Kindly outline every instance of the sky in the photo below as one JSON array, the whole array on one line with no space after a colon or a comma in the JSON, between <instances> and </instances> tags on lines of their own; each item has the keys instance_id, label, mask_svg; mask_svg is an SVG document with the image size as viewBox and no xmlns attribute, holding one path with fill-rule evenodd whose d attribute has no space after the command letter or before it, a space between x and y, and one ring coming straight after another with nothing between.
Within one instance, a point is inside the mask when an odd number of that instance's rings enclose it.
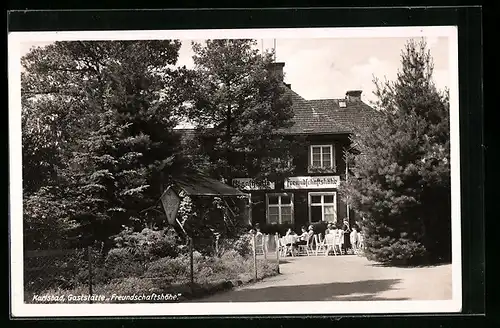
<instances>
[{"instance_id":1,"label":"sky","mask_svg":"<svg viewBox=\"0 0 500 328\"><path fill-rule=\"evenodd\" d=\"M401 52L409 37L371 37L369 38L308 38L256 39L259 49L272 49L276 44L276 61L284 63L285 82L291 84L291 88L306 99L343 98L347 90L362 90L362 100L368 103L376 99L372 92L376 89L372 78L394 80L401 65ZM439 90L450 86L449 57L449 41L448 37L433 36L425 38L434 61L434 80ZM191 40L182 40L182 45L179 55L178 64L193 68ZM48 42L26 42L21 44L21 56L27 53L32 46L45 46ZM203 40L193 40L199 42Z\"/></svg>"}]
</instances>

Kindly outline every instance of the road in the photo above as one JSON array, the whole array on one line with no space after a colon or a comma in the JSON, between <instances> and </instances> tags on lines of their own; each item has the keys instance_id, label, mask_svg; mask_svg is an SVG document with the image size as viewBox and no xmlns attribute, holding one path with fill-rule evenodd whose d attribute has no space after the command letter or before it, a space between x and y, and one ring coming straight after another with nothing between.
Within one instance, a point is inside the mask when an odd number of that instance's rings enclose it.
<instances>
[{"instance_id":1,"label":"road","mask_svg":"<svg viewBox=\"0 0 500 328\"><path fill-rule=\"evenodd\" d=\"M451 265L447 265L413 268L386 267L354 255L344 256L318 256L286 258L280 266L281 274L277 276L268 278L257 283L244 286L222 293L213 295L195 302L247 302L270 301L340 301L344 300L357 301L402 300L444 300L451 299Z\"/></svg>"}]
</instances>

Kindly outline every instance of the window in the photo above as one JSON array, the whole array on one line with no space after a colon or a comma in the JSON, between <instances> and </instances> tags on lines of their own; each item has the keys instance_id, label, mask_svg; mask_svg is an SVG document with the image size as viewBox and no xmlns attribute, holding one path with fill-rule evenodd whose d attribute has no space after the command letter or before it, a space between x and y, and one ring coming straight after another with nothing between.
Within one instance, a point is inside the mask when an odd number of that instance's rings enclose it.
<instances>
[{"instance_id":1,"label":"window","mask_svg":"<svg viewBox=\"0 0 500 328\"><path fill-rule=\"evenodd\" d=\"M309 195L309 220L311 223L320 221L335 222L337 221L336 202L336 192L327 192L323 193L317 192L310 192Z\"/></svg>"},{"instance_id":2,"label":"window","mask_svg":"<svg viewBox=\"0 0 500 328\"><path fill-rule=\"evenodd\" d=\"M310 148L310 165L312 168L335 169L335 161L334 163L335 158L334 149L333 145L311 145Z\"/></svg>"},{"instance_id":3,"label":"window","mask_svg":"<svg viewBox=\"0 0 500 328\"><path fill-rule=\"evenodd\" d=\"M268 223L273 224L293 223L293 194L266 194L267 220Z\"/></svg>"}]
</instances>

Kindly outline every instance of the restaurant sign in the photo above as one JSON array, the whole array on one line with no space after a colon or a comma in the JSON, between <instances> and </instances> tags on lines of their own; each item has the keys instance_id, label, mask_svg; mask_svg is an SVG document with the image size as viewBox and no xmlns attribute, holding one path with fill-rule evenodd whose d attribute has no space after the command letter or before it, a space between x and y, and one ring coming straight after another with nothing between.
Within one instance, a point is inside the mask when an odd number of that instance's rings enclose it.
<instances>
[{"instance_id":1,"label":"restaurant sign","mask_svg":"<svg viewBox=\"0 0 500 328\"><path fill-rule=\"evenodd\" d=\"M254 180L256 179L250 178L234 178L233 180L232 178L232 183L233 187L242 190L263 190L261 189L271 190L275 188L275 183L267 180L259 181Z\"/></svg>"},{"instance_id":2,"label":"restaurant sign","mask_svg":"<svg viewBox=\"0 0 500 328\"><path fill-rule=\"evenodd\" d=\"M338 188L340 183L340 176L301 176L299 177L290 177L285 180L284 185L284 189L321 189Z\"/></svg>"}]
</instances>

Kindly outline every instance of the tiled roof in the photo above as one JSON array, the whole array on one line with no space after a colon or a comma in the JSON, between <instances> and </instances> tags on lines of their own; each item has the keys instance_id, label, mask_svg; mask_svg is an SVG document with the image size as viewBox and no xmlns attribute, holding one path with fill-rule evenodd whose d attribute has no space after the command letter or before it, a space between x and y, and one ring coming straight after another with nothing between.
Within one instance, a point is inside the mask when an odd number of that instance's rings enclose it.
<instances>
[{"instance_id":1,"label":"tiled roof","mask_svg":"<svg viewBox=\"0 0 500 328\"><path fill-rule=\"evenodd\" d=\"M355 132L356 127L361 127L367 123L370 117L377 115L377 111L360 100L356 101L349 101L345 99L328 99L306 100L294 91L287 87L287 94L291 97L294 116L293 120L294 124L288 128L278 130L279 133L291 135L333 134L347 134ZM184 140L188 140L194 137L196 130L189 128L183 129L176 129L183 137ZM346 107L340 107L339 102L346 102Z\"/></svg>"},{"instance_id":2,"label":"tiled roof","mask_svg":"<svg viewBox=\"0 0 500 328\"><path fill-rule=\"evenodd\" d=\"M312 102L305 99L292 90L287 88L288 95L291 96L294 115L293 122L295 123L289 128L280 130L279 132L290 134L320 134L343 133L349 133L351 129L339 121L334 119L327 110L317 108Z\"/></svg>"},{"instance_id":3,"label":"tiled roof","mask_svg":"<svg viewBox=\"0 0 500 328\"><path fill-rule=\"evenodd\" d=\"M378 115L378 112L370 106L360 100L356 101L349 101L345 99L318 99L308 101L314 109L323 115L328 117L343 126L348 128L349 132L354 132L355 128L365 126L373 116ZM346 103L346 107L340 107L339 102L343 101Z\"/></svg>"}]
</instances>

